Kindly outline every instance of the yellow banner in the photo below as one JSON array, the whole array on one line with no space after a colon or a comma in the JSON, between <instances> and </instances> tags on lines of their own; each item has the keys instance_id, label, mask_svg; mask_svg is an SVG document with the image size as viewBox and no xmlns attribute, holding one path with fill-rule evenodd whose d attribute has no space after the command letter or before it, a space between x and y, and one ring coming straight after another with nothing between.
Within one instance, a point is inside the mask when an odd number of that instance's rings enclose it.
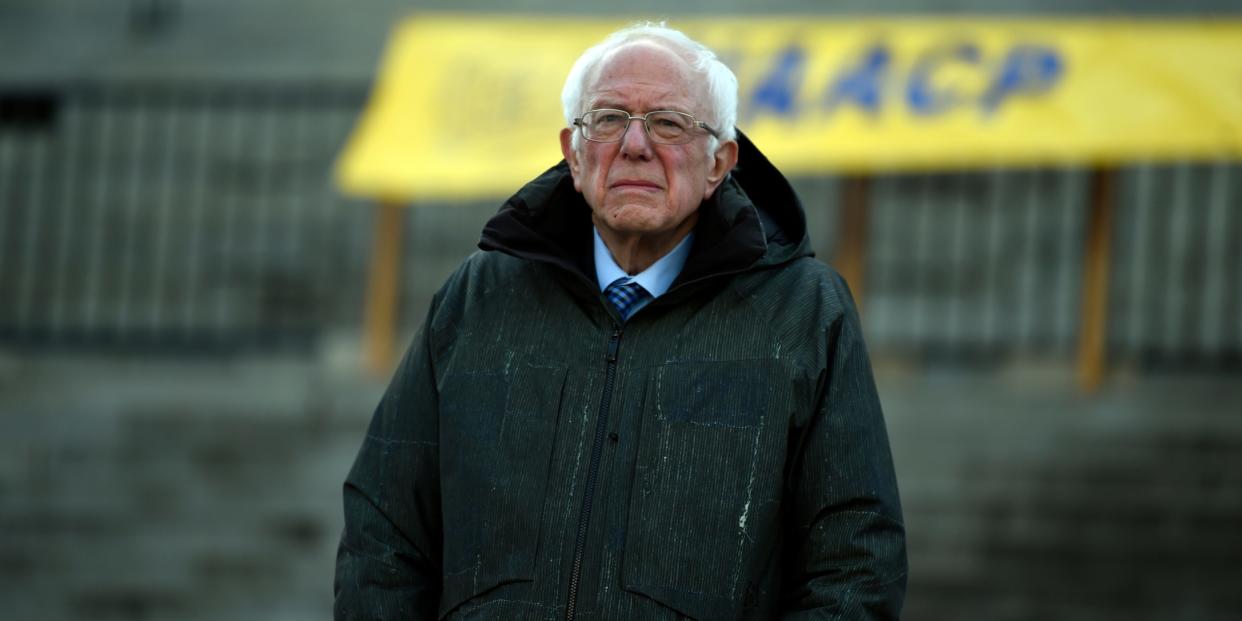
<instances>
[{"instance_id":1,"label":"yellow banner","mask_svg":"<svg viewBox=\"0 0 1242 621\"><path fill-rule=\"evenodd\" d=\"M786 173L944 169L1000 165L1116 163L1138 159L1234 158L1242 155L1242 20L1162 21L1063 19L854 19L736 18L670 20L670 24L715 49L740 80L738 126ZM628 21L545 18L420 16L404 21L394 32L370 101L337 164L338 183L348 193L391 200L506 196L561 158L556 133L564 126L559 97L567 71L580 53Z\"/></svg>"}]
</instances>

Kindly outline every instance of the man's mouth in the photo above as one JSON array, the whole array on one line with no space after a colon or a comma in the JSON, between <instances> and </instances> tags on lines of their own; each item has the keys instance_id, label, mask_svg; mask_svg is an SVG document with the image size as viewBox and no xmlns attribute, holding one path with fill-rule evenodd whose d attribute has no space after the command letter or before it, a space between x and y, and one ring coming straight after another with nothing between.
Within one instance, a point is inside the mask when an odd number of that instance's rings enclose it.
<instances>
[{"instance_id":1,"label":"man's mouth","mask_svg":"<svg viewBox=\"0 0 1242 621\"><path fill-rule=\"evenodd\" d=\"M616 189L641 189L658 190L662 188L654 182L638 179L622 179L612 184L611 188Z\"/></svg>"}]
</instances>

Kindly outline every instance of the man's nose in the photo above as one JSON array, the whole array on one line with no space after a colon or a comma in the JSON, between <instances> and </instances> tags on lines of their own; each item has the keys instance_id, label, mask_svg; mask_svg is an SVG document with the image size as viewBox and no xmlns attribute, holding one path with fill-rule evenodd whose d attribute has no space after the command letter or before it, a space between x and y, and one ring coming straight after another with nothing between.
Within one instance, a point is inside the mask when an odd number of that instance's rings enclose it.
<instances>
[{"instance_id":1,"label":"man's nose","mask_svg":"<svg viewBox=\"0 0 1242 621\"><path fill-rule=\"evenodd\" d=\"M632 117L622 138L621 152L625 157L650 158L652 154L652 145L645 126L645 122L642 118Z\"/></svg>"}]
</instances>

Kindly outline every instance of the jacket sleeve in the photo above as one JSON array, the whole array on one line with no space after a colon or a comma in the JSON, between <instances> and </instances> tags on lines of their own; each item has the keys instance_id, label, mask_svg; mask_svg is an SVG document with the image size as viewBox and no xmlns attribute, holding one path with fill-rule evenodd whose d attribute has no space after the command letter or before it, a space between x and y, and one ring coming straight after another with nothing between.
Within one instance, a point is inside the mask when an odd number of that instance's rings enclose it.
<instances>
[{"instance_id":1,"label":"jacket sleeve","mask_svg":"<svg viewBox=\"0 0 1242 621\"><path fill-rule=\"evenodd\" d=\"M838 297L844 302L844 312L827 328L827 367L821 371L817 406L801 431L788 482L791 505L784 591L784 619L894 620L899 619L906 585L907 567L904 529L889 443L867 353L861 335L859 321L843 281L837 280Z\"/></svg>"},{"instance_id":2,"label":"jacket sleeve","mask_svg":"<svg viewBox=\"0 0 1242 621\"><path fill-rule=\"evenodd\" d=\"M438 430L438 401L430 345L431 313L399 366L372 419L359 452L344 484L344 525L336 560L334 616L336 620L435 619L441 588L441 527Z\"/></svg>"}]
</instances>

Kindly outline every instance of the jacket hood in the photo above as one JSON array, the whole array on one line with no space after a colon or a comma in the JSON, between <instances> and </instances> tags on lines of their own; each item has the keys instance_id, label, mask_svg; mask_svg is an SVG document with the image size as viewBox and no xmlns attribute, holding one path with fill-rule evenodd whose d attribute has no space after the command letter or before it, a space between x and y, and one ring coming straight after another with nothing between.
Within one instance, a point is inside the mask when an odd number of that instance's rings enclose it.
<instances>
[{"instance_id":1,"label":"jacket hood","mask_svg":"<svg viewBox=\"0 0 1242 621\"><path fill-rule=\"evenodd\" d=\"M737 134L739 149L738 164L716 192L700 206L694 248L673 286L703 280L716 276L782 265L799 257L812 256L803 207L787 180L740 130ZM595 282L590 208L576 189L564 159L515 193L485 226L478 246L485 251L496 251L531 260L553 264Z\"/></svg>"}]
</instances>

